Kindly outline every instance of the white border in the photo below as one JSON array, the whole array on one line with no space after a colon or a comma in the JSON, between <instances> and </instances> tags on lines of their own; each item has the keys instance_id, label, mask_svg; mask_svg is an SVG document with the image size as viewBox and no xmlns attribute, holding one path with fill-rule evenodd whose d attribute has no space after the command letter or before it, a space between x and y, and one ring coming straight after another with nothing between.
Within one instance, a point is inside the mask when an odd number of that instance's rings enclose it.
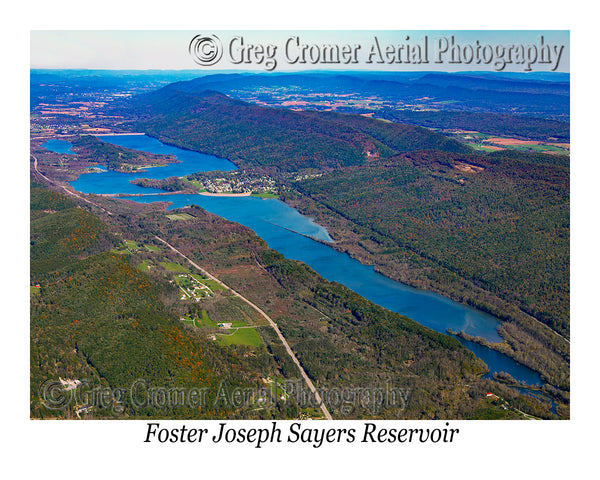
<instances>
[{"instance_id":1,"label":"white border","mask_svg":"<svg viewBox=\"0 0 600 480\"><path fill-rule=\"evenodd\" d=\"M158 478L183 475L261 478L267 475L287 478L336 476L354 478L384 475L432 478L449 477L473 478L535 475L544 478L564 478L577 471L585 471L594 459L597 446L595 404L598 394L594 341L598 336L598 315L593 304L597 260L594 230L596 219L598 168L596 113L598 106L596 25L592 24L593 11L562 2L529 3L514 1L487 4L480 2L399 2L392 6L378 0L358 3L293 2L286 6L281 1L232 3L222 6L200 2L127 3L110 0L102 2L28 2L14 18L6 11L4 19L9 29L3 31L3 99L10 105L2 114L3 141L12 145L2 156L5 165L9 164L3 191L6 223L3 232L4 273L2 284L5 329L2 350L3 380L2 411L9 426L2 431L8 442L5 471L19 471L19 476L34 473L54 478L77 474L90 478L132 475ZM28 234L28 109L29 29L80 29L90 29L384 29L571 29L572 115L572 353L572 420L561 422L450 422L461 426L461 439L451 446L332 445L319 448L212 448L208 445L143 445L145 426L140 422L38 422L29 420L28 298L27 284Z\"/></svg>"}]
</instances>

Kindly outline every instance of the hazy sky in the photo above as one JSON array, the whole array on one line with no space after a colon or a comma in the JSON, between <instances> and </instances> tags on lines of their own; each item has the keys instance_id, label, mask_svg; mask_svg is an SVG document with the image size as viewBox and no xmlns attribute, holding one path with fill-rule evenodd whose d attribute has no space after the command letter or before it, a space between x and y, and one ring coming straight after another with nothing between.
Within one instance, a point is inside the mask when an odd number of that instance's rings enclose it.
<instances>
[{"instance_id":1,"label":"hazy sky","mask_svg":"<svg viewBox=\"0 0 600 480\"><path fill-rule=\"evenodd\" d=\"M301 45L361 45L357 55L360 63L351 65L340 65L336 68L350 69L397 70L405 71L414 70L481 70L494 71L494 61L488 64L471 62L451 63L449 53L442 53L442 63L433 62L440 48L440 40L450 42L453 35L455 44L461 48L475 48L477 40L482 48L487 45L493 48L497 46L524 45L526 53L531 45L539 45L541 35L547 45L564 46L556 72L568 72L570 61L569 47L570 39L569 32L556 30L544 31L496 31L492 30L474 31L366 31L259 31L253 30L219 31L31 31L31 68L104 69L200 69L204 71L230 69L266 70L268 52L260 65L260 57L252 56L251 63L233 64L231 60L241 59L239 37L243 37L244 45L272 45L277 47L273 56L276 62L275 71L310 69L331 69L337 66L317 63L290 64L285 54L285 43L290 37L297 36ZM406 44L423 46L426 36L428 40L429 64L376 64L377 56L373 56L371 65L365 63L373 47L375 36L383 51L388 45L395 46ZM217 35L224 50L220 61L211 67L201 67L195 63L189 51L190 42L197 35ZM534 63L530 68L534 71L549 71L558 58L552 49L553 63L549 64ZM505 67L504 71L524 71L524 64L512 64ZM293 43L290 48L291 56L297 59L302 49ZM237 37L233 44L233 55L229 48L232 41ZM538 61L541 54L538 47L537 51Z\"/></svg>"}]
</instances>

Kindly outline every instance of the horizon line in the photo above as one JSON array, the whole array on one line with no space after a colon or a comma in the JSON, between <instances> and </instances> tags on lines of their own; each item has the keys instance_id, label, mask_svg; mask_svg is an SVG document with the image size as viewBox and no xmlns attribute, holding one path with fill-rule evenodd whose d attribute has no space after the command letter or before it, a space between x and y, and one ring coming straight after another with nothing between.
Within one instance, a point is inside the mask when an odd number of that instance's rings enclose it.
<instances>
[{"instance_id":1,"label":"horizon line","mask_svg":"<svg viewBox=\"0 0 600 480\"><path fill-rule=\"evenodd\" d=\"M364 73L383 73L387 74L412 73L437 73L460 74L478 73L493 74L516 74L521 75L542 74L555 75L557 74L570 75L570 71L505 71L483 70L400 70L396 71L390 70L361 69L349 70L338 69L290 70L271 71L257 70L226 69L209 71L192 69L184 69L168 68L164 69L156 68L88 68L66 67L36 67L30 66L29 70L72 71L100 71L145 72L149 71L164 72L184 72L204 74L235 73L242 73L272 75L290 73L337 73L341 72Z\"/></svg>"}]
</instances>

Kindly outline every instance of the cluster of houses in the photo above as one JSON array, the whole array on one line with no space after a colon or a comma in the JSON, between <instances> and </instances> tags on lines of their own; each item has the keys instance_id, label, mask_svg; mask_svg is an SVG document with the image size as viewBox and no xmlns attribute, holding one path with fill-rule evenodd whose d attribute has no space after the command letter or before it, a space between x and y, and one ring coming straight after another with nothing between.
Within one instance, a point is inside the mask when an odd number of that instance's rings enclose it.
<instances>
[{"instance_id":1,"label":"cluster of houses","mask_svg":"<svg viewBox=\"0 0 600 480\"><path fill-rule=\"evenodd\" d=\"M268 177L237 177L231 174L230 178L218 178L214 179L208 178L202 178L201 182L205 190L211 193L259 193L271 191L276 191L276 181Z\"/></svg>"},{"instance_id":2,"label":"cluster of houses","mask_svg":"<svg viewBox=\"0 0 600 480\"><path fill-rule=\"evenodd\" d=\"M192 283L191 287L187 288L180 285L182 292L180 299L182 300L193 299L197 302L199 302L201 298L208 294L212 293L209 287L200 283L196 281L193 277L186 274L180 274L179 277L187 278L191 279Z\"/></svg>"}]
</instances>

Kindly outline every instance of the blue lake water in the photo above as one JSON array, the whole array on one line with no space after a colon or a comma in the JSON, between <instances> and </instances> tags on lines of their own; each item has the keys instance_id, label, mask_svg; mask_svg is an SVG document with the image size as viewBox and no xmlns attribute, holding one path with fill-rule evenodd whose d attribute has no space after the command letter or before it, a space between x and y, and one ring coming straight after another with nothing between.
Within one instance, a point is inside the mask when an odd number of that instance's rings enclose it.
<instances>
[{"instance_id":1,"label":"blue lake water","mask_svg":"<svg viewBox=\"0 0 600 480\"><path fill-rule=\"evenodd\" d=\"M70 151L72 144L66 141L57 139L50 139L40 146L52 151L63 154L74 154L74 152Z\"/></svg>"},{"instance_id":2,"label":"blue lake water","mask_svg":"<svg viewBox=\"0 0 600 480\"><path fill-rule=\"evenodd\" d=\"M502 341L496 330L500 320L485 313L452 301L437 294L412 288L376 273L372 266L363 265L350 257L308 237L312 237L325 242L331 241L327 230L279 200L250 197L214 197L199 195L181 195L159 196L149 196L129 198L138 202L171 201L170 209L195 204L214 214L249 227L272 248L280 252L287 258L303 261L326 279L339 282L366 298L381 306L402 314L438 332L445 333L448 328L483 337L492 342ZM164 167L150 168L147 172L129 173L107 172L82 175L71 184L76 190L86 193L151 193L160 191L134 186L128 182L134 178L165 178L171 176L181 176L200 171L236 169L235 165L226 160L165 145L155 139L141 135L121 135L100 138L104 141L129 148L155 153L167 153L176 155L181 162ZM460 340L463 344L485 362L491 370L490 374L503 371L530 385L542 385L539 375L504 355L477 344Z\"/></svg>"},{"instance_id":3,"label":"blue lake water","mask_svg":"<svg viewBox=\"0 0 600 480\"><path fill-rule=\"evenodd\" d=\"M147 168L145 172L127 173L109 171L94 175L82 175L71 184L75 190L85 193L141 193L162 192L162 190L145 188L129 183L134 178L145 178L160 179L175 176L183 176L194 172L219 170L224 171L230 171L238 168L228 160L215 157L166 145L156 139L143 135L120 135L118 136L102 136L97 138L105 142L136 150L157 154L168 154L175 155L180 162L158 167Z\"/></svg>"}]
</instances>

